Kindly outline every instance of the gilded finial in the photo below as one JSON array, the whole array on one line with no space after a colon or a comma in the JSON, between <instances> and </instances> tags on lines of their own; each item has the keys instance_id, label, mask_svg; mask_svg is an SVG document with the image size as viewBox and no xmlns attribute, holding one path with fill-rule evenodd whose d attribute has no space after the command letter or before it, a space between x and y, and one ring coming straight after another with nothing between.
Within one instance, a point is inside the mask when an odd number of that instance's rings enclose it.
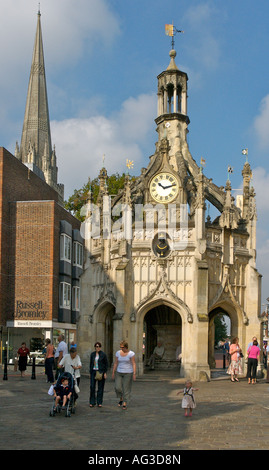
<instances>
[{"instance_id":1,"label":"gilded finial","mask_svg":"<svg viewBox=\"0 0 269 470\"><path fill-rule=\"evenodd\" d=\"M133 161L126 159L126 166L128 169L133 168L134 164Z\"/></svg>"},{"instance_id":2,"label":"gilded finial","mask_svg":"<svg viewBox=\"0 0 269 470\"><path fill-rule=\"evenodd\" d=\"M245 155L246 157L246 164L248 161L248 148L242 150L242 155Z\"/></svg>"}]
</instances>

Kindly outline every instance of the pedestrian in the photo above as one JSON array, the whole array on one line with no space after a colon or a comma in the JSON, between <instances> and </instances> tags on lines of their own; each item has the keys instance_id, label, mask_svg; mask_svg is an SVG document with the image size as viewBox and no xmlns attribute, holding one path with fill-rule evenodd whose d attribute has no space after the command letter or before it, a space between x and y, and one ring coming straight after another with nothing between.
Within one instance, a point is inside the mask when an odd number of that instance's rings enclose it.
<instances>
[{"instance_id":1,"label":"pedestrian","mask_svg":"<svg viewBox=\"0 0 269 470\"><path fill-rule=\"evenodd\" d=\"M47 338L45 341L46 352L45 357L45 373L47 376L47 382L52 383L54 383L54 376L53 372L54 358L55 351L50 339L51 338Z\"/></svg>"},{"instance_id":2,"label":"pedestrian","mask_svg":"<svg viewBox=\"0 0 269 470\"><path fill-rule=\"evenodd\" d=\"M80 358L80 357L77 353L77 352L76 348L72 347L71 347L69 353L64 355L60 362L59 363L58 367L60 368L64 368L64 371L69 373L73 376L74 380L74 397L75 405L78 398L78 397L80 381L80 369L82 368L82 364Z\"/></svg>"},{"instance_id":3,"label":"pedestrian","mask_svg":"<svg viewBox=\"0 0 269 470\"><path fill-rule=\"evenodd\" d=\"M227 337L223 345L223 351L225 355L225 363L227 360L228 366L230 363L230 356L229 352L230 344L228 339Z\"/></svg>"},{"instance_id":4,"label":"pedestrian","mask_svg":"<svg viewBox=\"0 0 269 470\"><path fill-rule=\"evenodd\" d=\"M82 364L80 358L80 357L77 353L77 352L76 348L72 347L70 349L70 353L69 353L65 355L64 356L59 363L59 368L63 367L65 372L67 372L71 374L71 375L75 377L78 388L80 384L80 369L82 368Z\"/></svg>"},{"instance_id":5,"label":"pedestrian","mask_svg":"<svg viewBox=\"0 0 269 470\"><path fill-rule=\"evenodd\" d=\"M248 351L249 347L251 347L252 346L254 341L257 341L257 346L260 348L258 341L256 336L253 336L252 341L248 344L247 349Z\"/></svg>"},{"instance_id":6,"label":"pedestrian","mask_svg":"<svg viewBox=\"0 0 269 470\"><path fill-rule=\"evenodd\" d=\"M102 407L105 382L107 376L108 364L108 360L106 355L101 349L102 346L100 342L96 342L94 346L95 351L91 353L89 370L90 374L90 396L89 405L92 409L96 404L100 408ZM98 383L97 394L96 393L96 383Z\"/></svg>"},{"instance_id":7,"label":"pedestrian","mask_svg":"<svg viewBox=\"0 0 269 470\"><path fill-rule=\"evenodd\" d=\"M231 375L231 381L234 382L239 382L238 375L242 374L241 357L243 357L241 348L239 344L239 338L235 337L232 341L229 349L229 353L231 358L231 362L226 373Z\"/></svg>"},{"instance_id":8,"label":"pedestrian","mask_svg":"<svg viewBox=\"0 0 269 470\"><path fill-rule=\"evenodd\" d=\"M182 404L182 408L185 409L185 417L191 417L192 415L192 411L195 407L196 409L196 404L193 391L194 392L200 390L197 388L193 388L193 383L189 380L187 380L184 389L178 391L177 394L178 395L183 392Z\"/></svg>"},{"instance_id":9,"label":"pedestrian","mask_svg":"<svg viewBox=\"0 0 269 470\"><path fill-rule=\"evenodd\" d=\"M116 378L115 379L115 386L116 396L121 399L118 404L120 407L122 404L122 409L126 410L130 400L132 385L132 381L136 379L136 370L135 353L129 349L128 344L125 340L120 343L120 350L116 352L116 357L113 368L112 375L112 379Z\"/></svg>"},{"instance_id":10,"label":"pedestrian","mask_svg":"<svg viewBox=\"0 0 269 470\"><path fill-rule=\"evenodd\" d=\"M58 337L58 346L56 350L54 358L55 358L55 366L56 372L55 376L56 380L59 374L59 370L58 367L61 360L68 352L68 348L67 345L64 340L64 335L60 334Z\"/></svg>"},{"instance_id":11,"label":"pedestrian","mask_svg":"<svg viewBox=\"0 0 269 470\"><path fill-rule=\"evenodd\" d=\"M260 354L260 349L258 346L258 342L257 340L253 340L253 345L248 348L248 355L247 372L248 384L252 383L253 384L257 383L256 382L256 374L258 362L258 358Z\"/></svg>"},{"instance_id":12,"label":"pedestrian","mask_svg":"<svg viewBox=\"0 0 269 470\"><path fill-rule=\"evenodd\" d=\"M21 347L18 349L17 354L19 358L18 363L19 369L21 373L21 377L23 377L25 376L25 372L27 368L27 361L28 355L30 358L30 350L26 347L26 343L24 342L22 342Z\"/></svg>"}]
</instances>

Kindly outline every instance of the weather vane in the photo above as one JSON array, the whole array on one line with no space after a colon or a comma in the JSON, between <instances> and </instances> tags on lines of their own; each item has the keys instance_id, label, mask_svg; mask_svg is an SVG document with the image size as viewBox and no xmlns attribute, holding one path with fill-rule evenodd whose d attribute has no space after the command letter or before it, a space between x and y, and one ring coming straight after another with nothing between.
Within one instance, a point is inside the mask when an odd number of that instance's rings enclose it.
<instances>
[{"instance_id":1,"label":"weather vane","mask_svg":"<svg viewBox=\"0 0 269 470\"><path fill-rule=\"evenodd\" d=\"M180 33L184 33L184 31L182 30L178 30L173 24L165 24L165 34L168 36L172 37L172 49L174 49L174 45L175 41L174 42L174 37L178 32Z\"/></svg>"}]
</instances>

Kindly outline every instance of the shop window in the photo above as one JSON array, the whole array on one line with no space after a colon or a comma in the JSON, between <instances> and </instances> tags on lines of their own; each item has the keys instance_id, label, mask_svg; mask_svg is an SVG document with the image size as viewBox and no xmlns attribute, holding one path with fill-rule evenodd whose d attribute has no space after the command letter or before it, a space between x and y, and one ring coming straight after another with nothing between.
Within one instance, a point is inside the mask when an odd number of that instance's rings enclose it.
<instances>
[{"instance_id":1,"label":"shop window","mask_svg":"<svg viewBox=\"0 0 269 470\"><path fill-rule=\"evenodd\" d=\"M80 309L80 288L76 286L73 286L72 291L72 310L75 311L79 311Z\"/></svg>"},{"instance_id":2,"label":"shop window","mask_svg":"<svg viewBox=\"0 0 269 470\"><path fill-rule=\"evenodd\" d=\"M61 282L60 285L59 300L59 304L60 308L66 308L70 309L71 305L71 286L70 284L65 282Z\"/></svg>"},{"instance_id":3,"label":"shop window","mask_svg":"<svg viewBox=\"0 0 269 470\"><path fill-rule=\"evenodd\" d=\"M69 236L65 234L61 234L60 237L60 259L64 261L68 261L71 262L71 256L72 240Z\"/></svg>"},{"instance_id":4,"label":"shop window","mask_svg":"<svg viewBox=\"0 0 269 470\"><path fill-rule=\"evenodd\" d=\"M82 268L83 266L83 248L82 244L78 242L74 242L73 245L73 265L78 266Z\"/></svg>"}]
</instances>

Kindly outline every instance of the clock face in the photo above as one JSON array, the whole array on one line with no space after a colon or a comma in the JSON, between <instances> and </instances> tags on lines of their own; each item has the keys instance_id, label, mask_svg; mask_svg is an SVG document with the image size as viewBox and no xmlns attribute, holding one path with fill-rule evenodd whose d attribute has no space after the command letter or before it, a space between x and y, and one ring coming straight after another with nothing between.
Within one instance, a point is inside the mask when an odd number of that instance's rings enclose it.
<instances>
[{"instance_id":1,"label":"clock face","mask_svg":"<svg viewBox=\"0 0 269 470\"><path fill-rule=\"evenodd\" d=\"M157 202L164 203L168 203L175 199L178 194L179 186L178 182L175 176L174 177L171 173L163 172L154 176L150 184L150 193L153 199Z\"/></svg>"}]
</instances>

